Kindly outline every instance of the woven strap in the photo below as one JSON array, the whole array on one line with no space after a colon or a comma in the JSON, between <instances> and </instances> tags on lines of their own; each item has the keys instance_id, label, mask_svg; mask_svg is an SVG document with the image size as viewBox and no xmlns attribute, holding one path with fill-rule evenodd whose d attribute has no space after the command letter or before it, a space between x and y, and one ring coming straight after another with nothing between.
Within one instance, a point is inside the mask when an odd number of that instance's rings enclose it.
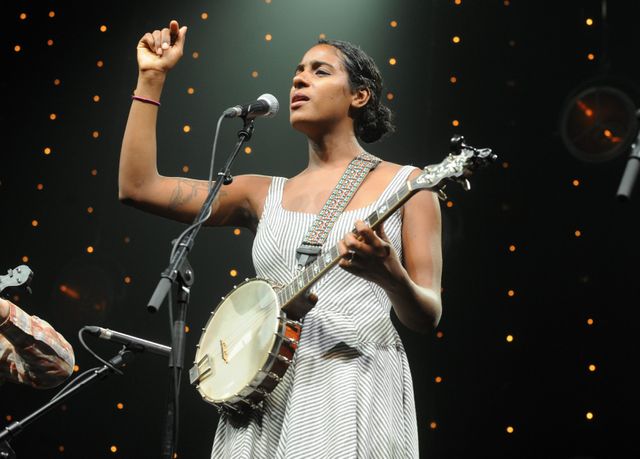
<instances>
[{"instance_id":1,"label":"woven strap","mask_svg":"<svg viewBox=\"0 0 640 459\"><path fill-rule=\"evenodd\" d=\"M309 230L297 252L298 267L302 268L308 265L320 254L322 246L326 240L331 229L354 195L368 173L380 163L381 159L364 151L351 161Z\"/></svg>"}]
</instances>

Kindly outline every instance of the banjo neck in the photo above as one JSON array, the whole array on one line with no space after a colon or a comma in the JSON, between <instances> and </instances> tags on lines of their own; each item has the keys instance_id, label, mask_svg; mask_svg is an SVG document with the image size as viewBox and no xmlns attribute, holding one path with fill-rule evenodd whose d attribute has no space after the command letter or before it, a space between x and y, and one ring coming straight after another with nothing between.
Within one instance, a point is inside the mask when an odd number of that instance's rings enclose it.
<instances>
[{"instance_id":1,"label":"banjo neck","mask_svg":"<svg viewBox=\"0 0 640 459\"><path fill-rule=\"evenodd\" d=\"M311 263L295 276L293 280L277 292L280 303L286 311L286 306L309 288L338 263L341 257L338 248L337 243L329 250L321 254ZM412 186L413 182L407 181L399 190L390 197L380 206L365 218L364 222L374 229L381 223L389 217L417 192L426 188L420 187L416 189ZM357 233L355 227L351 232Z\"/></svg>"},{"instance_id":2,"label":"banjo neck","mask_svg":"<svg viewBox=\"0 0 640 459\"><path fill-rule=\"evenodd\" d=\"M467 178L478 168L496 160L497 156L488 148L480 149L466 145L462 136L454 136L451 140L451 146L458 154L450 153L442 162L425 167L420 175L414 179L405 182L403 186L365 219L364 222L374 229L398 209L418 191L428 189L437 192L440 199L446 199L443 189L445 185L442 181L447 180L458 182L466 192L470 189L470 184ZM340 256L337 244L329 250L321 254L311 263L295 276L293 280L277 292L279 303L286 312L289 305L339 262ZM352 232L357 233L355 227Z\"/></svg>"}]
</instances>

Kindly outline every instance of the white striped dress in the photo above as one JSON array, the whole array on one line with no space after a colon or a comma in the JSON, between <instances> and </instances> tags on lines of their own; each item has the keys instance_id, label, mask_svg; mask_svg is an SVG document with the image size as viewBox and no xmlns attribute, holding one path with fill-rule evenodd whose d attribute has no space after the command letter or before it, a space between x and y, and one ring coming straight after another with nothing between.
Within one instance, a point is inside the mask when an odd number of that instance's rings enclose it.
<instances>
[{"instance_id":1,"label":"white striped dress","mask_svg":"<svg viewBox=\"0 0 640 459\"><path fill-rule=\"evenodd\" d=\"M418 458L417 426L411 375L403 345L390 319L391 303L383 289L336 266L315 284L313 290L319 297L318 303L305 317L301 339L292 364L272 394L268 396L261 411L253 413L246 423L233 425L225 415L221 416L216 433L211 457L235 459L254 458ZM283 189L286 178L274 177L270 186L253 246L253 257L257 275L285 284L292 279L296 269L296 250L317 215L286 210L282 206ZM344 212L337 221L329 235L324 247L329 250L351 229L357 219L364 219L402 185L415 168L405 165L398 172L377 201L367 207ZM384 224L385 231L398 254L402 256L401 231L401 211L396 211Z\"/></svg>"}]
</instances>

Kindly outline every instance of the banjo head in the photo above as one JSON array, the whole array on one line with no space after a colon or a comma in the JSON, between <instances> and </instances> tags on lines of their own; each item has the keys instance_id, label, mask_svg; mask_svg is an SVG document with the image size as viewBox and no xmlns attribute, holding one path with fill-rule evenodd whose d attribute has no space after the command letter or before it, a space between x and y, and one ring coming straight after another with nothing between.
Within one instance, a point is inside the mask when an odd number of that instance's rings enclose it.
<instances>
[{"instance_id":1,"label":"banjo head","mask_svg":"<svg viewBox=\"0 0 640 459\"><path fill-rule=\"evenodd\" d=\"M270 283L261 279L251 279L239 285L219 304L210 317L203 331L196 353L193 371L197 369L198 391L207 402L219 405L240 401L246 393L254 390L246 386L260 384L255 380L268 361L273 359L270 353L273 349L281 326L280 321L281 310L276 293Z\"/></svg>"}]
</instances>

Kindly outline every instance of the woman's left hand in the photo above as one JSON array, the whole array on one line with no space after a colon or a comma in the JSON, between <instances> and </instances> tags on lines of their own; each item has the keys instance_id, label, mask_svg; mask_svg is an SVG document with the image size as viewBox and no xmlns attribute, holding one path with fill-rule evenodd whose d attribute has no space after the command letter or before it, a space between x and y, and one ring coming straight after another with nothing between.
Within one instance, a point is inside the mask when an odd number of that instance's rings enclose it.
<instances>
[{"instance_id":1,"label":"woman's left hand","mask_svg":"<svg viewBox=\"0 0 640 459\"><path fill-rule=\"evenodd\" d=\"M402 277L404 268L397 254L384 231L383 225L379 224L374 232L369 225L358 219L355 225L358 234L350 232L345 235L344 239L340 241L338 246L341 257L339 264L345 270L353 274L375 283L386 289L391 287L391 283Z\"/></svg>"}]
</instances>

